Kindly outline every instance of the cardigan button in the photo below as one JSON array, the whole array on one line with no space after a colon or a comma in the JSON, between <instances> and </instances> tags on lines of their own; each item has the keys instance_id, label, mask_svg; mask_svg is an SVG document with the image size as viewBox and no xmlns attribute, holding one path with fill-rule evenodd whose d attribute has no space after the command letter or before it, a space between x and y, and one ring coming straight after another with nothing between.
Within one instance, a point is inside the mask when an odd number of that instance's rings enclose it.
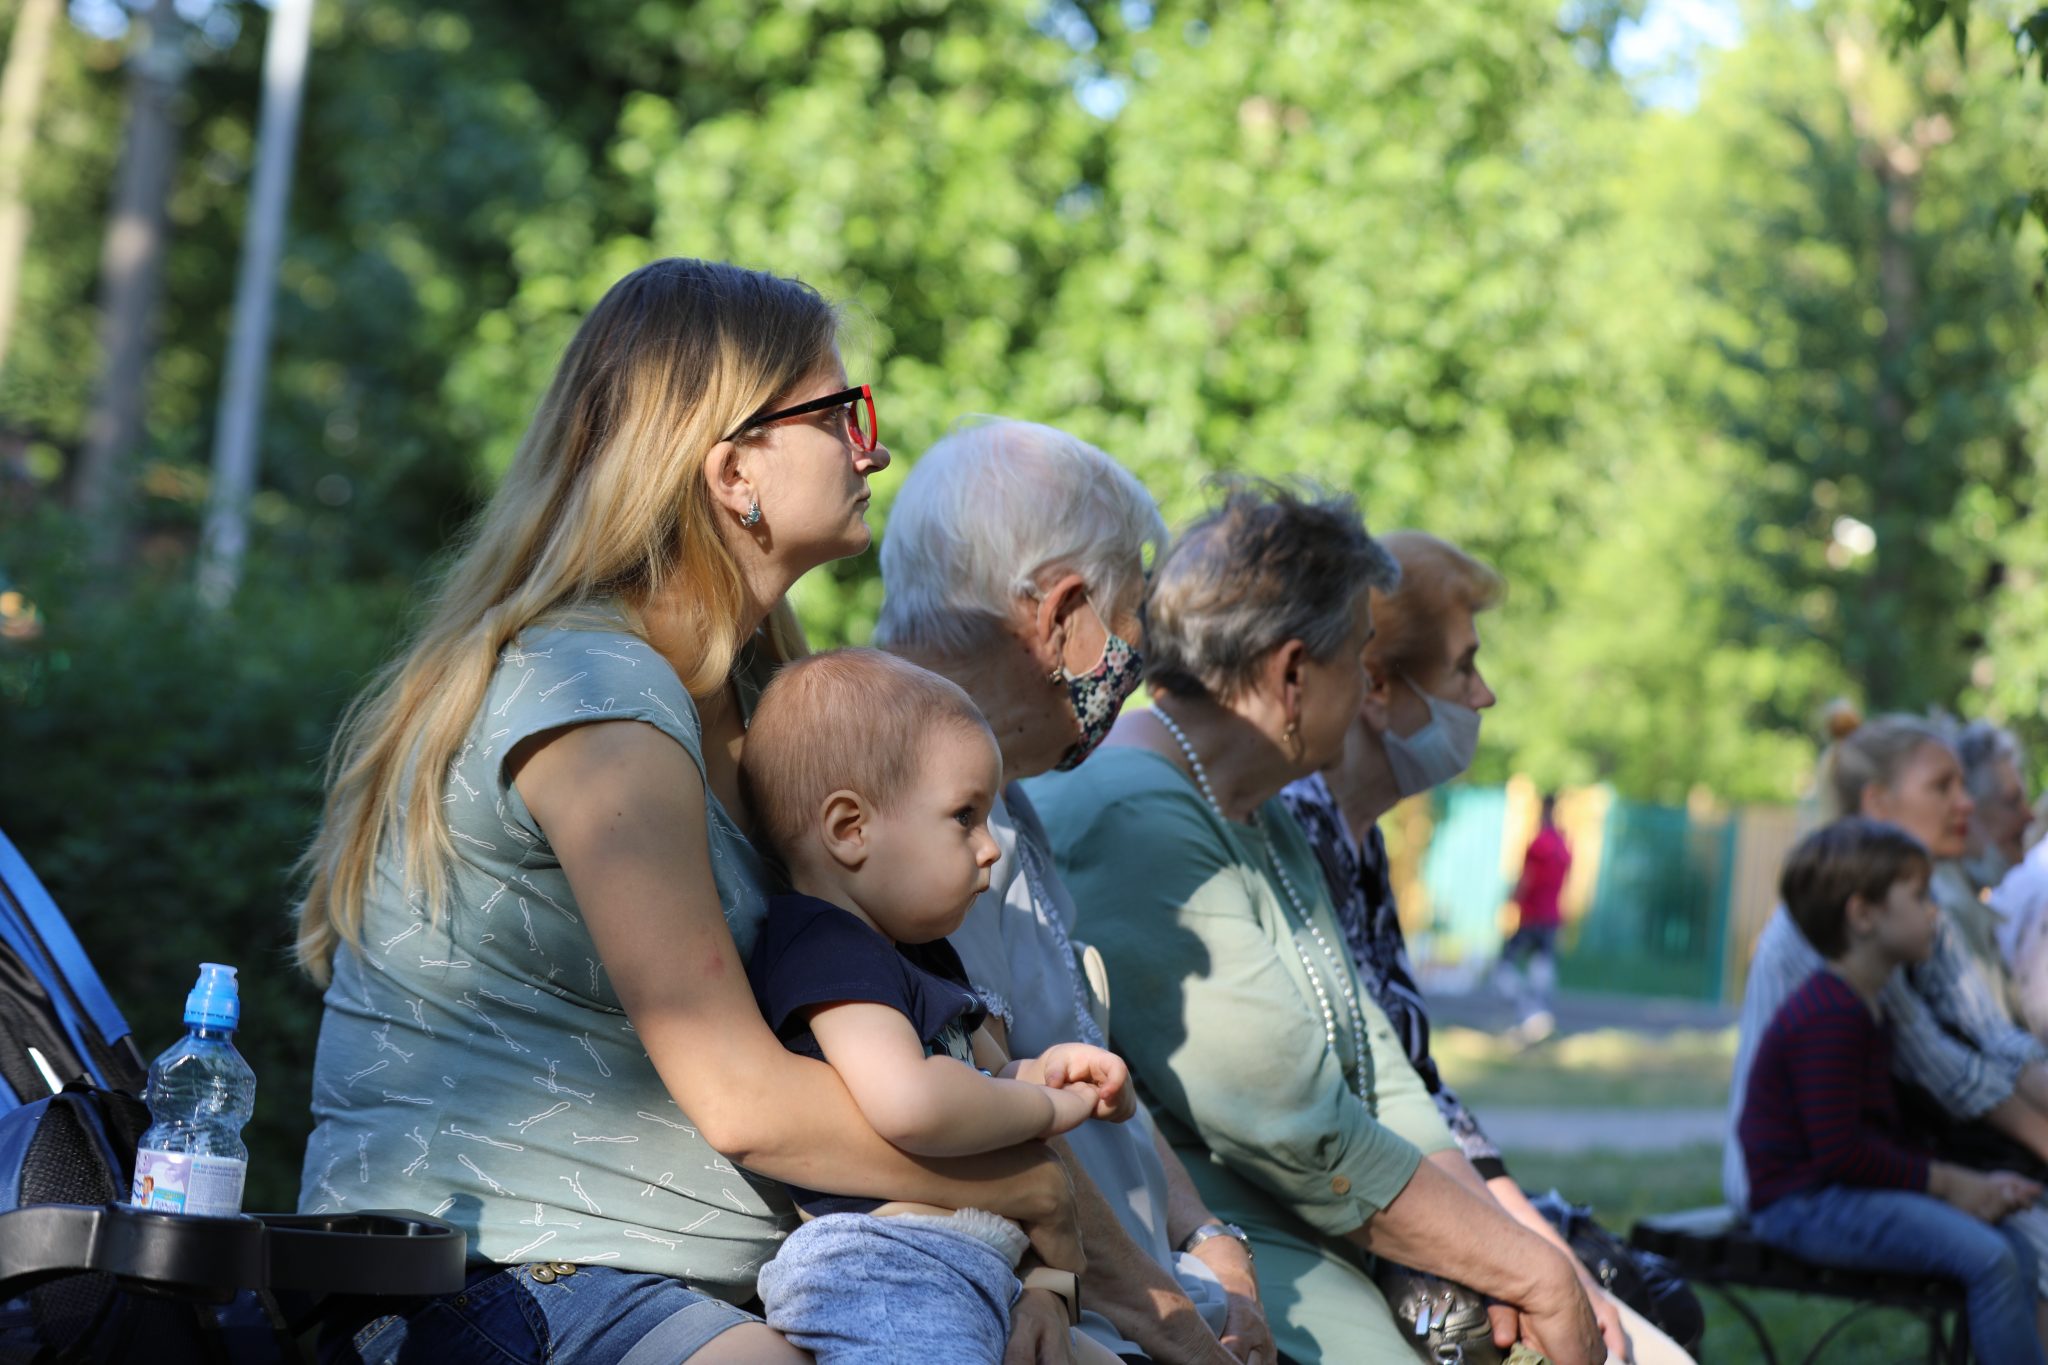
<instances>
[{"instance_id":1,"label":"cardigan button","mask_svg":"<svg viewBox=\"0 0 2048 1365\"><path fill-rule=\"evenodd\" d=\"M1331 1181L1331 1188L1334 1193L1339 1196L1347 1195L1351 1189L1351 1183L1348 1178L1342 1175L1337 1175Z\"/></svg>"}]
</instances>

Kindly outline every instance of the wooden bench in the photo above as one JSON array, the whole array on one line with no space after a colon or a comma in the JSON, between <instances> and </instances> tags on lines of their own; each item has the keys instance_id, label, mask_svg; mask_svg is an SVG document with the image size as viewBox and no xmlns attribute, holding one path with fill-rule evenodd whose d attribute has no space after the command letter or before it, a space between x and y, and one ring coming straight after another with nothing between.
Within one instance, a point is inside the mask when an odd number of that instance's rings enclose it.
<instances>
[{"instance_id":1,"label":"wooden bench","mask_svg":"<svg viewBox=\"0 0 2048 1365\"><path fill-rule=\"evenodd\" d=\"M1951 1281L1822 1267L1769 1246L1749 1234L1742 1219L1727 1207L1711 1207L1652 1217L1638 1222L1631 1231L1630 1244L1669 1259L1689 1282L1715 1290L1748 1326L1760 1347L1765 1365L1778 1365L1778 1357L1761 1320L1736 1291L1748 1289L1772 1290L1848 1301L1848 1311L1833 1323L1802 1359L1802 1365L1811 1365L1848 1324L1873 1309L1895 1309L1919 1317L1926 1326L1926 1359L1930 1365L1967 1365L1971 1361L1962 1288Z\"/></svg>"}]
</instances>

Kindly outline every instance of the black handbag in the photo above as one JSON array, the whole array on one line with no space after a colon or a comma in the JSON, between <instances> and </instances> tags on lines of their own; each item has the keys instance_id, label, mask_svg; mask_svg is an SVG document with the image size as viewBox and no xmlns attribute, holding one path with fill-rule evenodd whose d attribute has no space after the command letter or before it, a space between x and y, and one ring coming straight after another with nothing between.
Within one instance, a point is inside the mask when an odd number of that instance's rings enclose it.
<instances>
[{"instance_id":1,"label":"black handbag","mask_svg":"<svg viewBox=\"0 0 2048 1365\"><path fill-rule=\"evenodd\" d=\"M1554 1189L1530 1201L1562 1234L1574 1253L1608 1293L1640 1314L1697 1359L1706 1327L1703 1303L1666 1258L1630 1246L1594 1220L1591 1206L1570 1204Z\"/></svg>"}]
</instances>

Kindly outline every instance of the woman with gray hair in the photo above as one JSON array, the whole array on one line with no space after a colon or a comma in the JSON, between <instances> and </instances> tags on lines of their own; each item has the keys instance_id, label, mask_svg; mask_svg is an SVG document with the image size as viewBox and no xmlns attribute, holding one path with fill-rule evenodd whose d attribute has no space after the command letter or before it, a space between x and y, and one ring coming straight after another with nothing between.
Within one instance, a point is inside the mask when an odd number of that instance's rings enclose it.
<instances>
[{"instance_id":1,"label":"woman with gray hair","mask_svg":"<svg viewBox=\"0 0 2048 1365\"><path fill-rule=\"evenodd\" d=\"M2005 947L2011 933L2003 902L1994 894L2025 854L2024 836L2031 815L2019 742L2010 730L1981 718L1957 729L1954 744L1965 787L1974 803L1962 858L1937 870L1932 890L1962 936L1969 952L2012 1021L2022 1021L2022 1003Z\"/></svg>"},{"instance_id":2,"label":"woman with gray hair","mask_svg":"<svg viewBox=\"0 0 2048 1365\"><path fill-rule=\"evenodd\" d=\"M1103 1042L1106 1010L1098 955L1074 938L1075 905L1055 873L1052 848L1015 779L1080 764L1103 738L1138 678L1145 551L1165 540L1165 526L1144 487L1105 453L1065 432L1021 421L988 421L953 432L925 453L901 487L880 552L885 593L876 642L954 680L973 697L998 737L1007 785L987 821L1002 855L952 943L1017 1055L1034 1055L1060 1042ZM1075 1189L1088 1260L1078 1329L1122 1358L1203 1365L1276 1365L1247 1248L1206 1206L1142 1106L1127 1124L1088 1122L1063 1140L1081 1170ZM1017 1314L1023 1332L1057 1333L1066 1321L1027 1299Z\"/></svg>"},{"instance_id":3,"label":"woman with gray hair","mask_svg":"<svg viewBox=\"0 0 2048 1365\"><path fill-rule=\"evenodd\" d=\"M1599 1327L1564 1255L1501 1212L1463 1156L1347 954L1314 853L1278 798L1285 785L1335 761L1367 686L1361 655L1373 631L1368 592L1394 585L1399 572L1346 498L1308 498L1268 485L1239 485L1182 536L1158 569L1147 601L1149 710L1125 716L1085 775L1048 776L1030 784L1081 910L1081 929L1102 947L1117 1005L1114 1039L1210 1206L1243 1227L1255 1251L1280 1350L1296 1362L1408 1360L1411 1353L1366 1266L1367 1252L1457 1281L1494 1299L1494 1343L1522 1342L1562 1365L1606 1359Z\"/></svg>"}]
</instances>

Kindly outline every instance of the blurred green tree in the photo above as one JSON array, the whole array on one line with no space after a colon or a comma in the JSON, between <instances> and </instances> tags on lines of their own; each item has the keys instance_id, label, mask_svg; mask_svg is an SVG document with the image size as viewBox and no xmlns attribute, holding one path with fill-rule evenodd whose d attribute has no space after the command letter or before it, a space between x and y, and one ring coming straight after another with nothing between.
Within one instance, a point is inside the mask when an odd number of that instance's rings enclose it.
<instances>
[{"instance_id":1,"label":"blurred green tree","mask_svg":"<svg viewBox=\"0 0 2048 1365\"><path fill-rule=\"evenodd\" d=\"M1881 26L1895 0L1756 3L1741 46L1710 63L1698 108L1645 108L1607 57L1630 3L1496 0L1433 8L1337 0L847 0L821 7L728 0L580 0L513 8L478 0L338 0L320 6L269 385L251 598L213 625L192 614L189 578L247 186L266 8L253 0L192 0L160 341L146 399L129 568L113 579L85 568L54 495L81 448L95 369L94 277L122 120L118 0L100 0L58 32L28 193L36 224L0 399L0 579L39 607L37 640L0 606L0 765L0 822L46 874L155 1047L193 957L232 952L271 964L260 1120L268 1149L251 1198L291 1202L316 1000L282 965L290 864L318 816L318 758L337 712L396 637L433 559L502 470L571 328L616 277L658 254L704 254L801 275L848 305L848 366L879 389L883 431L903 465L877 482L881 516L900 470L963 414L1002 413L1066 425L1129 464L1178 520L1200 505L1211 473L1305 476L1358 493L1372 526L1437 530L1502 565L1512 595L1483 628L1497 690L1479 777L1521 769L1548 783L1606 780L1634 798L1791 799L1808 779L1820 703L1844 690L1886 706L1942 701L2040 726L2048 663L2048 543L2030 516L2048 457L2044 315L2026 303L2040 228L1995 232L1996 187L2044 184L2041 83L2009 80L2010 50L1990 40L1889 52ZM880 597L872 555L811 575L796 596L815 641L864 640Z\"/></svg>"}]
</instances>

